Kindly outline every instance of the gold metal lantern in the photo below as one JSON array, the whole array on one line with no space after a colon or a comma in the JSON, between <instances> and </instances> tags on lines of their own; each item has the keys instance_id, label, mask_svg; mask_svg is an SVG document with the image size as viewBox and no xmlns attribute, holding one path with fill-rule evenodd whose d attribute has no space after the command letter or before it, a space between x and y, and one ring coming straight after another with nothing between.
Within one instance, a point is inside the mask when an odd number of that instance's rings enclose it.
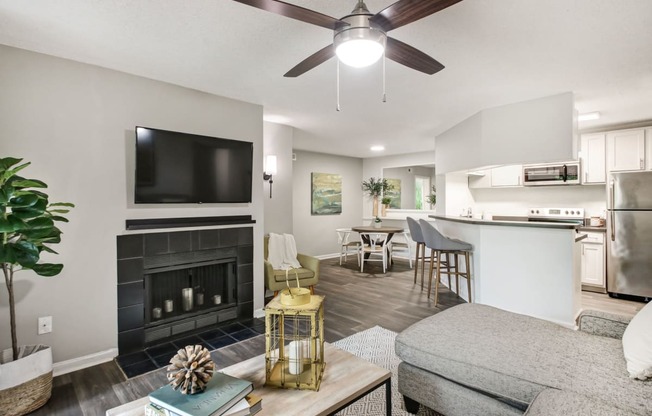
<instances>
[{"instance_id":1,"label":"gold metal lantern","mask_svg":"<svg viewBox=\"0 0 652 416\"><path fill-rule=\"evenodd\" d=\"M305 389L318 391L320 386L325 366L324 357L323 306L324 296L312 295L307 303L296 305L283 304L281 295L274 298L265 308L266 330L266 381L264 385L290 389Z\"/></svg>"}]
</instances>

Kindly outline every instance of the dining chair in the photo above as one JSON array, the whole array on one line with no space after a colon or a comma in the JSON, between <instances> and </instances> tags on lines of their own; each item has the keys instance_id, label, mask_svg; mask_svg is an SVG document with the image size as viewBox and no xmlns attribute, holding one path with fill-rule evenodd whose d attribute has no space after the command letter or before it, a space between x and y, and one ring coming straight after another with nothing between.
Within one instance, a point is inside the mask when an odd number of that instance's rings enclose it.
<instances>
[{"instance_id":1,"label":"dining chair","mask_svg":"<svg viewBox=\"0 0 652 416\"><path fill-rule=\"evenodd\" d=\"M391 241L391 254L392 260L394 257L401 258L408 258L410 268L412 268L412 255L411 244L412 240L410 236L410 232L409 229L405 229L402 233L395 234L393 239Z\"/></svg>"},{"instance_id":2,"label":"dining chair","mask_svg":"<svg viewBox=\"0 0 652 416\"><path fill-rule=\"evenodd\" d=\"M456 239L449 238L441 234L434 226L422 218L419 222L421 227L426 247L431 249L431 260L429 272L428 297L429 299L434 271L435 254L437 256L436 265L436 271L434 295L434 302L436 307L438 299L438 287L441 279L442 267L441 257L444 254L453 256L453 267L449 262L447 269L444 273L449 275L449 289L453 289L450 286L450 276L455 274L456 282L456 291L459 296L459 280L460 276L465 277L467 281L467 286L469 303L472 303L471 292L470 254L473 249L472 244ZM461 272L457 264L457 255L463 255L465 259L465 267L464 272Z\"/></svg>"},{"instance_id":3,"label":"dining chair","mask_svg":"<svg viewBox=\"0 0 652 416\"><path fill-rule=\"evenodd\" d=\"M359 256L361 273L364 271L364 262L382 262L383 272L384 274L387 268L389 253L391 250L391 242L388 241L389 233L361 232L360 235L360 241L361 247Z\"/></svg>"},{"instance_id":4,"label":"dining chair","mask_svg":"<svg viewBox=\"0 0 652 416\"><path fill-rule=\"evenodd\" d=\"M348 254L355 254L358 261L358 265L360 265L360 258L359 253L361 245L360 241L355 240L350 242L350 237L352 232L351 228L338 228L336 230L338 238L338 242L340 246L339 264L342 265L342 259L344 256L344 262L346 263L348 259Z\"/></svg>"}]
</instances>

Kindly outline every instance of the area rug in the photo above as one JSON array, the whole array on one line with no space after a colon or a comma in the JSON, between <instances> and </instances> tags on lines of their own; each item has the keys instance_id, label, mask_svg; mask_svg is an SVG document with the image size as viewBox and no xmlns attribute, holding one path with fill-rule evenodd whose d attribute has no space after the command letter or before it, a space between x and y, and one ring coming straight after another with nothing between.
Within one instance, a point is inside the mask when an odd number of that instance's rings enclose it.
<instances>
[{"instance_id":1,"label":"area rug","mask_svg":"<svg viewBox=\"0 0 652 416\"><path fill-rule=\"evenodd\" d=\"M333 345L352 354L364 359L380 367L391 370L392 374L392 415L411 415L404 408L402 396L398 391L398 380L397 371L400 360L395 353L394 344L397 333L378 326L360 332L333 343ZM385 388L379 388L336 414L342 416L383 416L387 414L385 408ZM422 406L417 416L435 416L439 414Z\"/></svg>"}]
</instances>

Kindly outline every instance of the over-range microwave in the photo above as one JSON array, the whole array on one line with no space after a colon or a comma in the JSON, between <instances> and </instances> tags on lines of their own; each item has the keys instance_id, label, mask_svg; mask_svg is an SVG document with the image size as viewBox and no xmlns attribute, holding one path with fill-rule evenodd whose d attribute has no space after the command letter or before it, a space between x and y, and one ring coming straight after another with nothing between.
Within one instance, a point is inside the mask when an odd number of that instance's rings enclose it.
<instances>
[{"instance_id":1,"label":"over-range microwave","mask_svg":"<svg viewBox=\"0 0 652 416\"><path fill-rule=\"evenodd\" d=\"M580 161L572 161L570 162L550 163L546 164L526 165L523 166L523 185L528 186L555 185L567 185L580 184Z\"/></svg>"}]
</instances>

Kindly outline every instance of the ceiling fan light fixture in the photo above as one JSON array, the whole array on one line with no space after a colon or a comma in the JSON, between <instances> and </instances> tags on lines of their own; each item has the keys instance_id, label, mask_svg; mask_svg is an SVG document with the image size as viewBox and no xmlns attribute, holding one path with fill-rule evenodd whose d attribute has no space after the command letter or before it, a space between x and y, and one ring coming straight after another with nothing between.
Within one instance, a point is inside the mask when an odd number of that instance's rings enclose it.
<instances>
[{"instance_id":1,"label":"ceiling fan light fixture","mask_svg":"<svg viewBox=\"0 0 652 416\"><path fill-rule=\"evenodd\" d=\"M369 66L378 61L383 55L385 47L386 36L383 32L368 28L352 28L354 29L344 30L336 34L334 38L335 52L338 58L343 64L357 68Z\"/></svg>"}]
</instances>

